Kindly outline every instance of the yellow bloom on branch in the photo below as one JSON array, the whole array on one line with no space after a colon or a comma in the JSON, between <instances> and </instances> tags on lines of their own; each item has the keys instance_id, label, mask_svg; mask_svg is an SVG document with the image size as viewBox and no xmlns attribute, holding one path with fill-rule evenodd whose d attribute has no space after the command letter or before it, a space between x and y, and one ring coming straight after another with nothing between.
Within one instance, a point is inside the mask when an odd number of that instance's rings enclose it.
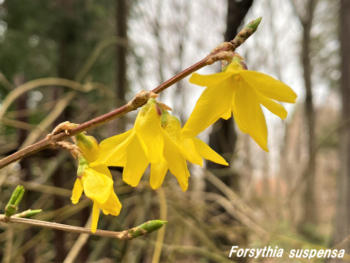
<instances>
[{"instance_id":1,"label":"yellow bloom on branch","mask_svg":"<svg viewBox=\"0 0 350 263\"><path fill-rule=\"evenodd\" d=\"M101 142L100 147L101 152L95 164L102 163L108 166L119 166L124 167L123 176L123 180L132 186L137 186L148 165L151 164L150 184L153 189L160 187L168 170L176 177L183 191L187 190L188 184L188 179L190 175L188 170L186 160L202 166L202 157L227 166L227 162L202 141L196 138L184 139L180 137L181 125L179 121L165 110L163 105L161 105L153 99L150 99L146 105L142 107L136 119L134 128L122 134L107 139Z\"/></svg>"},{"instance_id":2,"label":"yellow bloom on branch","mask_svg":"<svg viewBox=\"0 0 350 263\"><path fill-rule=\"evenodd\" d=\"M71 199L73 204L77 204L84 190L85 195L94 202L93 207L91 230L94 234L96 231L99 218L100 208L105 215L111 214L115 216L119 215L122 206L113 188L113 182L111 174L107 166L102 164L95 165L92 167L89 165L97 159L100 152L99 147L95 139L91 136L87 136L83 134L77 134L77 144L82 152L82 156L79 156L78 177L74 185Z\"/></svg>"},{"instance_id":3,"label":"yellow bloom on branch","mask_svg":"<svg viewBox=\"0 0 350 263\"><path fill-rule=\"evenodd\" d=\"M195 107L181 133L182 137L187 138L194 137L215 122L220 118L229 119L232 113L239 128L242 132L247 133L255 140L262 149L268 152L267 141L268 133L265 118L261 106L262 105L274 114L283 119L287 117L287 111L277 101L291 103L295 103L297 96L293 90L283 83L265 74L258 72L244 69L244 64L241 57L237 54L224 72L209 75L191 74L190 82L197 85L207 87L203 92L197 102Z\"/></svg>"},{"instance_id":4,"label":"yellow bloom on branch","mask_svg":"<svg viewBox=\"0 0 350 263\"><path fill-rule=\"evenodd\" d=\"M188 171L186 160L197 165L203 166L203 158L219 164L227 166L228 164L225 160L205 143L199 139L194 137L190 138L183 138L181 135L181 122L174 116L170 115L167 111L163 111L162 118L163 135L165 144L164 149L164 156L166 161L164 166L168 165L170 171L176 176L183 191L187 190L188 184L188 178L190 175ZM150 180L152 186L152 180L154 180L154 184L160 186L164 179L165 174L160 174L157 178L155 175L152 179L152 172Z\"/></svg>"}]
</instances>

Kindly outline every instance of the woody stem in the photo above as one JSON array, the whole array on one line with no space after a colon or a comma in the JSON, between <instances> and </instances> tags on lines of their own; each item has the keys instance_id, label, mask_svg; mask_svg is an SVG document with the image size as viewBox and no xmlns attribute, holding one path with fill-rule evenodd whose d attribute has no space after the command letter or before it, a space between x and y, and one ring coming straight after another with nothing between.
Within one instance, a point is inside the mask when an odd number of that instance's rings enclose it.
<instances>
[{"instance_id":1,"label":"woody stem","mask_svg":"<svg viewBox=\"0 0 350 263\"><path fill-rule=\"evenodd\" d=\"M50 222L31 219L21 218L12 217L6 221L5 222L5 217L4 215L0 215L0 222L13 223L18 223L25 224L33 226L37 226L41 227L54 229L71 232L78 233L83 233L93 235L115 238L124 240L129 239L127 235L124 234L128 231L116 232L112 231L98 230L97 229L95 233L92 233L90 228L86 228L55 223Z\"/></svg>"}]
</instances>

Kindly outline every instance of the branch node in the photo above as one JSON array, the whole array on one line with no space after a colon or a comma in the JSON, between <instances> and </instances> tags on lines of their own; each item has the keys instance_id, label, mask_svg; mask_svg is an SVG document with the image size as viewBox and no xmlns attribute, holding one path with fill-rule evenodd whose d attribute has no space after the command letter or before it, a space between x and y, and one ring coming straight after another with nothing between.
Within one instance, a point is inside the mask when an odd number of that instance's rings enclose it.
<instances>
[{"instance_id":1,"label":"branch node","mask_svg":"<svg viewBox=\"0 0 350 263\"><path fill-rule=\"evenodd\" d=\"M63 141L58 142L54 143L55 146L58 146L69 151L75 159L82 155L82 150L76 145L69 142Z\"/></svg>"},{"instance_id":2,"label":"branch node","mask_svg":"<svg viewBox=\"0 0 350 263\"><path fill-rule=\"evenodd\" d=\"M235 52L227 51L221 51L221 52L214 54L213 54L209 57L207 61L207 65L210 65L220 60L224 60L230 63L231 61L232 63L232 59L234 56Z\"/></svg>"},{"instance_id":3,"label":"branch node","mask_svg":"<svg viewBox=\"0 0 350 263\"><path fill-rule=\"evenodd\" d=\"M229 42L224 42L220 44L212 50L210 54L214 54L222 50L233 50L233 47L231 43Z\"/></svg>"},{"instance_id":4,"label":"branch node","mask_svg":"<svg viewBox=\"0 0 350 263\"><path fill-rule=\"evenodd\" d=\"M134 110L142 106L147 103L147 101L151 98L157 98L158 96L159 95L151 91L148 92L143 90L138 93L137 93L133 99L127 103L127 108L130 110Z\"/></svg>"},{"instance_id":5,"label":"branch node","mask_svg":"<svg viewBox=\"0 0 350 263\"><path fill-rule=\"evenodd\" d=\"M46 136L46 139L51 139L51 137L62 132L65 132L66 135L69 135L71 130L78 126L77 124L71 123L69 121L65 121L56 126L52 132Z\"/></svg>"}]
</instances>

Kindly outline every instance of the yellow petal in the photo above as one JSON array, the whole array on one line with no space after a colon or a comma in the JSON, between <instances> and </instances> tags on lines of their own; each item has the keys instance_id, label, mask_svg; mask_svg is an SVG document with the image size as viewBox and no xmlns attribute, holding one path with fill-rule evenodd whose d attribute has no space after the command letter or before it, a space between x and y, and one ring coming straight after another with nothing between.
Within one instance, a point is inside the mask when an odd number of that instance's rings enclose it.
<instances>
[{"instance_id":1,"label":"yellow petal","mask_svg":"<svg viewBox=\"0 0 350 263\"><path fill-rule=\"evenodd\" d=\"M232 114L232 110L231 107L220 117L226 120L229 120L227 119L231 118Z\"/></svg>"},{"instance_id":2,"label":"yellow petal","mask_svg":"<svg viewBox=\"0 0 350 263\"><path fill-rule=\"evenodd\" d=\"M288 86L282 82L268 75L259 72L247 70L239 71L239 76L243 77L244 81L256 91L262 95L271 99L283 102L294 103L297 97L296 93Z\"/></svg>"},{"instance_id":3,"label":"yellow petal","mask_svg":"<svg viewBox=\"0 0 350 263\"><path fill-rule=\"evenodd\" d=\"M149 160L149 162L154 163L161 162L163 157L162 156L164 144L163 139L161 132L160 116L155 104L149 104L147 108L142 108L139 113L135 122L135 131L137 135L142 141L145 145L147 149L146 154Z\"/></svg>"},{"instance_id":4,"label":"yellow petal","mask_svg":"<svg viewBox=\"0 0 350 263\"><path fill-rule=\"evenodd\" d=\"M202 167L203 165L203 160L201 156L198 152L192 140L193 139L187 138L189 139L183 139L183 150L180 152L184 153L183 156L190 162L194 164L196 164Z\"/></svg>"},{"instance_id":5,"label":"yellow petal","mask_svg":"<svg viewBox=\"0 0 350 263\"><path fill-rule=\"evenodd\" d=\"M126 153L126 164L124 168L123 175L123 180L128 184L134 187L136 187L138 184L141 178L149 163L146 154L145 154L137 136L135 136L128 146Z\"/></svg>"},{"instance_id":6,"label":"yellow petal","mask_svg":"<svg viewBox=\"0 0 350 263\"><path fill-rule=\"evenodd\" d=\"M188 187L188 178L190 174L188 170L186 161L184 157L179 153L178 149L174 143L165 135L164 136L164 156L168 164L170 172L176 177L179 183L182 190L186 191Z\"/></svg>"},{"instance_id":7,"label":"yellow petal","mask_svg":"<svg viewBox=\"0 0 350 263\"><path fill-rule=\"evenodd\" d=\"M93 164L89 164L89 167L98 172L107 176L112 179L112 176L109 169L108 168L105 164L95 163L91 163ZM94 165L95 164L97 165Z\"/></svg>"},{"instance_id":8,"label":"yellow petal","mask_svg":"<svg viewBox=\"0 0 350 263\"><path fill-rule=\"evenodd\" d=\"M193 73L190 78L189 81L190 83L205 87L218 85L219 84L224 81L231 76L232 76L232 73L222 72L220 73L213 74L207 75L202 75L197 73Z\"/></svg>"},{"instance_id":9,"label":"yellow petal","mask_svg":"<svg viewBox=\"0 0 350 263\"><path fill-rule=\"evenodd\" d=\"M239 81L239 85L235 91L234 100L234 113L243 126L247 133L257 142L260 147L266 151L268 151L267 144L267 128L265 118L261 108L259 100L257 95L255 91L243 81Z\"/></svg>"},{"instance_id":10,"label":"yellow petal","mask_svg":"<svg viewBox=\"0 0 350 263\"><path fill-rule=\"evenodd\" d=\"M132 139L135 135L135 133L134 129L132 129L120 135L119 135L111 137L105 140L100 143L100 152L98 157L96 161L97 162L103 163L108 166L125 166L126 157L125 154L126 149Z\"/></svg>"},{"instance_id":11,"label":"yellow petal","mask_svg":"<svg viewBox=\"0 0 350 263\"><path fill-rule=\"evenodd\" d=\"M242 131L244 133L248 133L246 129L244 127L242 123L238 118L235 107L234 100L233 98L232 108L232 112L233 112L234 119L240 131ZM233 97L235 96L235 92L233 96Z\"/></svg>"},{"instance_id":12,"label":"yellow petal","mask_svg":"<svg viewBox=\"0 0 350 263\"><path fill-rule=\"evenodd\" d=\"M133 131L133 129L131 129L126 132L123 133L109 138L102 141L99 146L100 148L100 150L107 151L114 147L116 147L126 140L131 134Z\"/></svg>"},{"instance_id":13,"label":"yellow petal","mask_svg":"<svg viewBox=\"0 0 350 263\"><path fill-rule=\"evenodd\" d=\"M183 138L189 138L194 137L204 130L219 119L221 117L225 115L231 106L233 91L234 87L230 84L233 84L228 80L218 86L211 86L205 89L198 100L193 111L190 116L187 122L184 126L181 134Z\"/></svg>"},{"instance_id":14,"label":"yellow petal","mask_svg":"<svg viewBox=\"0 0 350 263\"><path fill-rule=\"evenodd\" d=\"M236 113L235 115L235 111L233 107L233 115L236 123L240 131L244 133L248 133L246 129L244 127L240 120L238 119Z\"/></svg>"},{"instance_id":15,"label":"yellow petal","mask_svg":"<svg viewBox=\"0 0 350 263\"><path fill-rule=\"evenodd\" d=\"M219 164L228 166L228 164L223 157L222 157L212 149L205 143L199 139L197 138L192 138L192 139L197 150L202 157L206 159Z\"/></svg>"},{"instance_id":16,"label":"yellow petal","mask_svg":"<svg viewBox=\"0 0 350 263\"><path fill-rule=\"evenodd\" d=\"M96 232L99 218L99 213L100 213L98 205L94 201L93 208L92 217L91 232L94 233Z\"/></svg>"},{"instance_id":17,"label":"yellow petal","mask_svg":"<svg viewBox=\"0 0 350 263\"><path fill-rule=\"evenodd\" d=\"M258 94L258 98L261 104L270 111L274 114L281 118L281 119L285 119L286 118L288 113L287 112L283 106L276 102L264 96Z\"/></svg>"},{"instance_id":18,"label":"yellow petal","mask_svg":"<svg viewBox=\"0 0 350 263\"><path fill-rule=\"evenodd\" d=\"M202 166L203 162L202 158L196 150L194 145L192 141L189 139L183 139L180 134L181 132L181 124L177 118L176 117L166 113L167 116L166 121L162 121L163 130L164 132L168 137L176 146L181 153L186 159L192 163Z\"/></svg>"},{"instance_id":19,"label":"yellow petal","mask_svg":"<svg viewBox=\"0 0 350 263\"><path fill-rule=\"evenodd\" d=\"M113 183L112 179L110 178L106 175L98 172L91 168L87 168L85 171L84 180L84 189L86 196L95 201L102 204L106 202L109 196L111 191L112 191Z\"/></svg>"},{"instance_id":20,"label":"yellow petal","mask_svg":"<svg viewBox=\"0 0 350 263\"><path fill-rule=\"evenodd\" d=\"M152 163L151 165L150 184L152 188L152 189L156 189L160 187L161 186L163 182L168 169L168 165L165 159L163 162L159 163Z\"/></svg>"},{"instance_id":21,"label":"yellow petal","mask_svg":"<svg viewBox=\"0 0 350 263\"><path fill-rule=\"evenodd\" d=\"M78 203L81 196L83 192L83 187L80 179L76 179L73 189L72 194L71 200L73 204L77 204Z\"/></svg>"},{"instance_id":22,"label":"yellow petal","mask_svg":"<svg viewBox=\"0 0 350 263\"><path fill-rule=\"evenodd\" d=\"M115 216L118 216L122 207L122 206L117 196L114 191L115 190L112 190L110 196L107 201L103 204L99 204L99 205L102 210L105 215L111 214Z\"/></svg>"}]
</instances>

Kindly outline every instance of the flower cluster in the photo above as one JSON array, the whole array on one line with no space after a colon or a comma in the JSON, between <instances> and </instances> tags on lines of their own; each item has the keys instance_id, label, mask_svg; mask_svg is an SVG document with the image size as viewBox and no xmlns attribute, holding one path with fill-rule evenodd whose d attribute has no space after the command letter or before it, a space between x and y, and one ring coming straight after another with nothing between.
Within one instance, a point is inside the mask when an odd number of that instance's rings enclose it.
<instances>
[{"instance_id":1,"label":"flower cluster","mask_svg":"<svg viewBox=\"0 0 350 263\"><path fill-rule=\"evenodd\" d=\"M209 75L200 75L195 73L190 77L190 82L207 88L202 93L189 119L182 129L179 119L169 113L170 108L152 98L141 108L136 119L134 127L126 132L107 139L98 144L93 137L80 134L76 136L77 145L82 153L78 155L79 160L78 177L73 188L72 202L77 203L83 192L94 201L92 231L96 231L100 208L106 214L119 215L121 205L113 189L113 181L108 166L114 166L123 167L123 181L134 187L138 185L146 169L150 164L150 185L154 190L161 186L168 171L176 177L180 186L183 191L187 191L190 174L187 166L187 162L202 166L203 158L222 165L229 165L224 159L196 136L220 118L229 119L232 114L240 130L250 135L263 150L268 151L267 142L267 128L265 118L261 106L263 106L276 115L283 119L287 116L286 109L276 101L294 103L297 96L291 88L279 81L265 74L248 70L241 56L235 53L230 64L220 73Z\"/></svg>"},{"instance_id":2,"label":"flower cluster","mask_svg":"<svg viewBox=\"0 0 350 263\"><path fill-rule=\"evenodd\" d=\"M159 103L154 99L150 99L146 105L142 107L136 119L134 128L122 134L107 139L101 142L100 146L101 152L95 164L103 164L109 166L117 166L124 167L123 176L123 180L132 186L137 186L149 163L151 167L150 178L150 184L153 189L160 187L168 170L176 177L183 191L187 191L189 174L186 161L202 166L204 158L223 165L228 165L225 160L202 141L196 138L182 138L180 121L174 116L170 115L168 111L164 109L164 105Z\"/></svg>"}]
</instances>

